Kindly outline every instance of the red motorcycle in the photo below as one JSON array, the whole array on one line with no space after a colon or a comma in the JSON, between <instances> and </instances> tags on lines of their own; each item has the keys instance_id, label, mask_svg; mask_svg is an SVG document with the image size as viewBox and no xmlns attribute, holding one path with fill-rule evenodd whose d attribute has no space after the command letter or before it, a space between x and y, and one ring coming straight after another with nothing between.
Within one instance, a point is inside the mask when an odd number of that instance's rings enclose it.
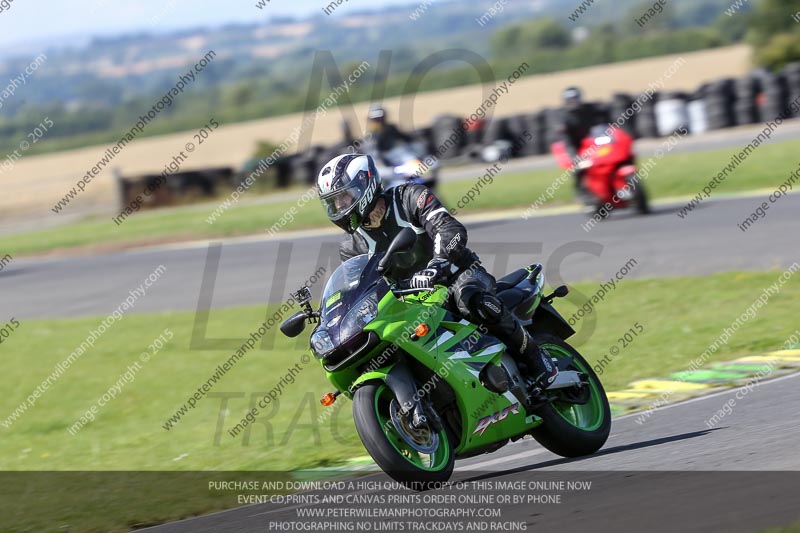
<instances>
[{"instance_id":1,"label":"red motorcycle","mask_svg":"<svg viewBox=\"0 0 800 533\"><path fill-rule=\"evenodd\" d=\"M643 183L636 178L636 167L634 161L633 146L634 138L621 129L595 125L590 132L589 136L582 141L578 153L580 159L575 169L565 142L561 141L552 144L551 149L559 164L563 168L581 171L582 177L579 196L583 203L592 209L595 214L605 217L613 210L632 206L643 215L650 211L646 192Z\"/></svg>"}]
</instances>

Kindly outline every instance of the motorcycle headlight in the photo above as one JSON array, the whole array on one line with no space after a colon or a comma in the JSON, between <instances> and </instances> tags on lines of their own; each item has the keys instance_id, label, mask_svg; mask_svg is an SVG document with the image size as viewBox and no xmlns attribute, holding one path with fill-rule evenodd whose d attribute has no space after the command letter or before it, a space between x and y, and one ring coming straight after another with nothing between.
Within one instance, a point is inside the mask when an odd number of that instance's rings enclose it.
<instances>
[{"instance_id":1,"label":"motorcycle headlight","mask_svg":"<svg viewBox=\"0 0 800 533\"><path fill-rule=\"evenodd\" d=\"M405 174L410 175L423 175L428 171L423 166L421 161L416 159L397 166L396 166L394 170L395 173L401 175Z\"/></svg>"},{"instance_id":2,"label":"motorcycle headlight","mask_svg":"<svg viewBox=\"0 0 800 533\"><path fill-rule=\"evenodd\" d=\"M358 333L377 316L378 310L378 297L377 292L373 292L360 300L346 315L340 330L340 337L343 343L348 340Z\"/></svg>"},{"instance_id":3,"label":"motorcycle headlight","mask_svg":"<svg viewBox=\"0 0 800 533\"><path fill-rule=\"evenodd\" d=\"M312 335L310 340L312 351L316 357L321 359L333 351L335 347L327 331L323 329L319 329Z\"/></svg>"}]
</instances>

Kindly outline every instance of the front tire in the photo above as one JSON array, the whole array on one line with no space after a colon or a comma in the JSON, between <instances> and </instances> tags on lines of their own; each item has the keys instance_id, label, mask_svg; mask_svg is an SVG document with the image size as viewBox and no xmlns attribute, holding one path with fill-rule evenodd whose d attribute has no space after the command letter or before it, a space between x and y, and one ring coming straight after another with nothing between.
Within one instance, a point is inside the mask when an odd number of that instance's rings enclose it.
<instances>
[{"instance_id":1,"label":"front tire","mask_svg":"<svg viewBox=\"0 0 800 533\"><path fill-rule=\"evenodd\" d=\"M393 479L415 490L422 490L433 484L446 482L453 472L455 459L452 441L444 429L436 433L429 429L415 434L409 432L401 433L392 421L392 402L398 403L392 392L384 382L372 382L364 385L355 391L353 398L353 413L355 425L360 438L367 451L380 468ZM426 454L419 451L434 445L435 449Z\"/></svg>"},{"instance_id":2,"label":"front tire","mask_svg":"<svg viewBox=\"0 0 800 533\"><path fill-rule=\"evenodd\" d=\"M590 455L599 450L607 441L611 427L611 416L609 403L601 383L589 364L574 348L556 336L549 334L534 335L534 342L549 352L553 358L573 357L569 370L578 370L588 377L588 401L582 405L565 401L569 394L574 394L575 388L559 389L551 392L558 398L535 412L543 419L543 423L531 431L531 435L543 446L555 454L565 457L576 457Z\"/></svg>"}]
</instances>

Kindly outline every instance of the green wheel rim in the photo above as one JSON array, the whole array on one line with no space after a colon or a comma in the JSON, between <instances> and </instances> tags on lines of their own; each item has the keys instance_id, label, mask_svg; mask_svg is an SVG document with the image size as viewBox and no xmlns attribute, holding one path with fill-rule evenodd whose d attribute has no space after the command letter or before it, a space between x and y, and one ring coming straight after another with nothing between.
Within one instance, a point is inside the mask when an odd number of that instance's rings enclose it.
<instances>
[{"instance_id":1,"label":"green wheel rim","mask_svg":"<svg viewBox=\"0 0 800 533\"><path fill-rule=\"evenodd\" d=\"M390 389L385 385L380 385L376 392L374 400L375 411L382 430L388 441L401 457L418 469L434 472L443 470L448 464L451 451L445 430L439 431L439 445L436 451L429 455L420 453L405 441L398 432L391 420L389 408L390 402L394 397Z\"/></svg>"},{"instance_id":2,"label":"green wheel rim","mask_svg":"<svg viewBox=\"0 0 800 533\"><path fill-rule=\"evenodd\" d=\"M588 385L590 390L590 397L588 402L582 405L555 400L552 404L555 410L562 418L575 427L585 431L592 431L597 429L603 424L605 416L601 390L596 379L590 372L583 361L578 359L573 359L570 367L586 374L589 379ZM545 344L541 346L553 356L559 359L573 357L568 351L559 345L551 344Z\"/></svg>"}]
</instances>

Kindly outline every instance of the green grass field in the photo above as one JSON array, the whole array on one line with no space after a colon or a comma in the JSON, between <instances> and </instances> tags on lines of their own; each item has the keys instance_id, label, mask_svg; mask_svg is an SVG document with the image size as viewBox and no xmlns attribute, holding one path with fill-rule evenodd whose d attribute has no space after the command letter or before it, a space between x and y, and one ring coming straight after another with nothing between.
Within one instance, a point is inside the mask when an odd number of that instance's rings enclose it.
<instances>
[{"instance_id":1,"label":"green grass field","mask_svg":"<svg viewBox=\"0 0 800 533\"><path fill-rule=\"evenodd\" d=\"M131 246L147 243L257 234L263 234L297 204L291 201L267 204L241 203L228 210L213 224L207 224L206 219L220 202L136 214L118 227L110 218L95 218L56 228L0 237L0 250L15 256L59 249L97 245L116 246ZM653 199L676 196L694 196L728 161L734 149L727 148L718 151L671 154L660 160L647 178L646 185ZM761 146L726 182L715 190L717 194L776 187L787 179L790 170L796 167L796 140ZM526 207L533 203L563 171L553 169L526 173L503 173L491 184L483 187L479 196L459 212L466 213L483 210ZM285 229L292 230L330 226L317 201L312 201L297 210L297 214ZM467 191L475 185L480 175L474 179L442 183L440 194L446 204L455 206ZM566 184L557 190L549 205L570 202L572 195L572 185ZM298 198L303 194L298 188Z\"/></svg>"},{"instance_id":2,"label":"green grass field","mask_svg":"<svg viewBox=\"0 0 800 533\"><path fill-rule=\"evenodd\" d=\"M25 321L3 344L6 391L0 400L0 470L285 471L341 464L366 454L353 427L349 401L341 398L328 416L316 400L331 388L315 361L301 362L308 333L293 341L277 335L272 349L248 352L172 430L162 426L234 350L190 350L193 312L124 315L39 398L38 402L13 423L7 418L50 372L101 323L102 318ZM633 379L662 376L687 368L759 295L764 288L776 282L780 272L762 273L727 273L707 277L625 280L583 321L590 330L581 332L579 349L592 363L603 356L638 321L645 331L605 369L601 379L608 390L620 389ZM739 356L778 349L797 328L795 316L800 287L789 283L709 361L729 360ZM159 499L157 505L133 502L124 512L111 505L84 514L96 530L125 529L125 525L152 523L235 505L235 500L210 495L199 481L197 486L184 487L187 497ZM207 337L246 338L265 318L265 307L246 307L212 311ZM175 335L160 352L152 356L110 402L96 411L95 420L73 435L67 430L108 391L166 327ZM263 414L251 430L232 438L228 433L258 398L274 387L296 362L303 370L280 397L279 408ZM560 301L558 307L567 318L583 303L577 294L591 295L598 289L597 281L574 285L574 300ZM65 498L52 512L79 513ZM132 489L126 486L116 488L121 495ZM64 480L66 487L81 480Z\"/></svg>"}]
</instances>

